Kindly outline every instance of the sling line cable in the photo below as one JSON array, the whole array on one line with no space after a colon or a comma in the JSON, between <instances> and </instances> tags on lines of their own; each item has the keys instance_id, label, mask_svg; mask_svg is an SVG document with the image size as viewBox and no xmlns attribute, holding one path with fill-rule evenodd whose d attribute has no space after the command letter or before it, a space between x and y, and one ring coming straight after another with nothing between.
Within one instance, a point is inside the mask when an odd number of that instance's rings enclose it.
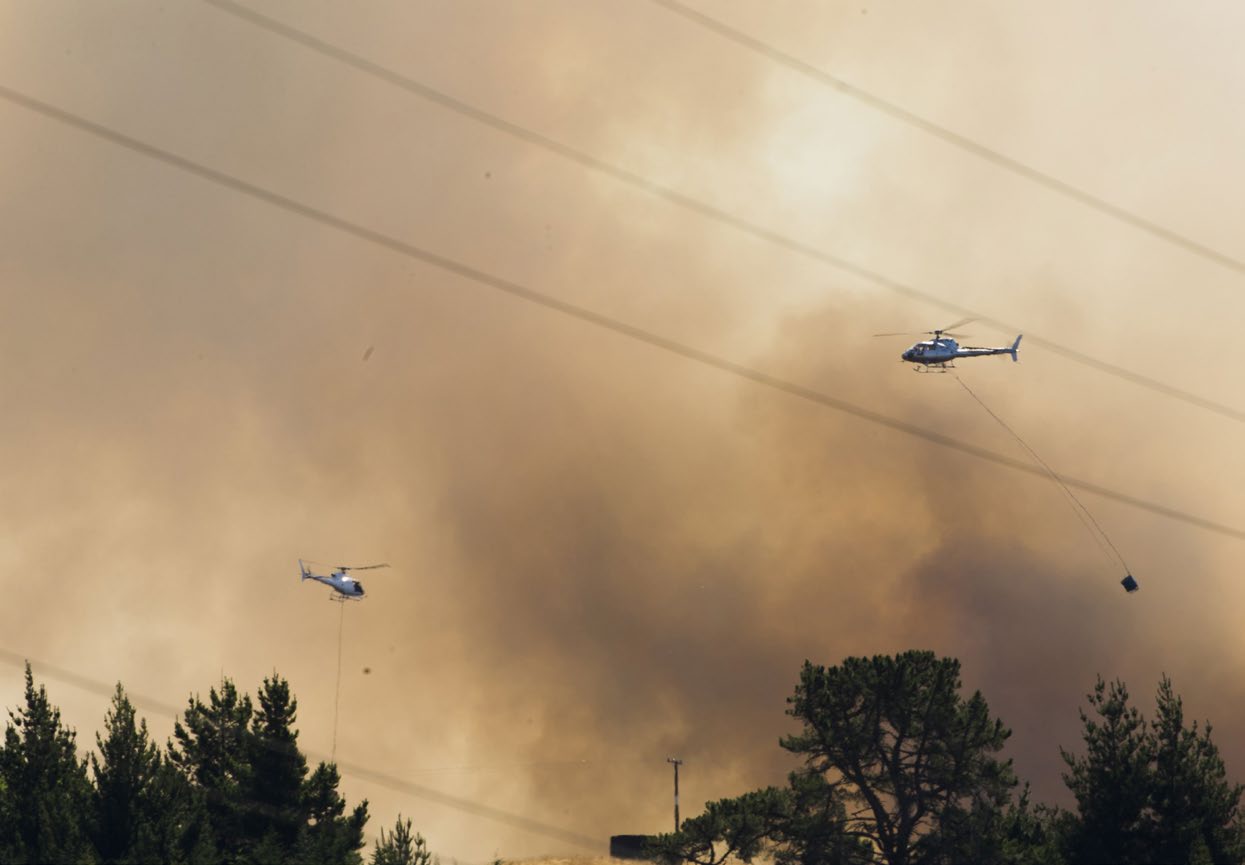
<instances>
[{"instance_id":1,"label":"sling line cable","mask_svg":"<svg viewBox=\"0 0 1245 865\"><path fill-rule=\"evenodd\" d=\"M910 285L858 263L803 242L647 178L635 172L499 116L298 29L229 0L201 0L220 11L408 93L434 105L524 143L543 150L722 225L845 272L904 296L965 317L970 317L1003 331L1016 332L1021 328ZM1028 330L1029 341L1070 360L1160 394L1238 422L1245 422L1245 412L1092 356L1042 337ZM1199 255L1203 249L1223 265L1245 272L1245 262L1235 262L1187 240L1184 247ZM653 1L677 12L676 5ZM1148 226L1133 218L1133 224L1148 230Z\"/></svg>"},{"instance_id":2,"label":"sling line cable","mask_svg":"<svg viewBox=\"0 0 1245 865\"><path fill-rule=\"evenodd\" d=\"M1011 427L978 396L959 375L955 373L954 378L960 385L981 407L1001 427L1014 438L1045 471L1066 495L1078 517L1101 549L1105 550L1102 545L1103 540L1120 564L1125 575L1121 582L1127 592L1134 592L1138 587L1123 556L1093 515L1053 468Z\"/></svg>"},{"instance_id":3,"label":"sling line cable","mask_svg":"<svg viewBox=\"0 0 1245 865\"><path fill-rule=\"evenodd\" d=\"M135 138L0 84L0 99L252 199L257 200L477 284L683 358L851 416L1005 467L1028 474L1045 475L1044 471L1023 460L1016 459L855 404L821 391L790 381L563 300L369 228ZM1068 484L1141 510L1239 540L1245 540L1245 530L1093 483L1069 477L1062 480Z\"/></svg>"},{"instance_id":4,"label":"sling line cable","mask_svg":"<svg viewBox=\"0 0 1245 865\"><path fill-rule=\"evenodd\" d=\"M339 630L337 652L337 669L334 702L331 754L331 762L336 763L335 759L339 709L342 662L342 648L344 624L345 599L338 602L340 608L339 619Z\"/></svg>"}]
</instances>

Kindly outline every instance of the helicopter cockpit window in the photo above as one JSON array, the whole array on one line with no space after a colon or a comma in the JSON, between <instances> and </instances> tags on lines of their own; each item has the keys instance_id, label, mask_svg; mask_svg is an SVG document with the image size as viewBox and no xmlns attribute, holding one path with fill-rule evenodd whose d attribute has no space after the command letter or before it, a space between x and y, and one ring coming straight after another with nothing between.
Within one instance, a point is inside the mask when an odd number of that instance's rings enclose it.
<instances>
[{"instance_id":1,"label":"helicopter cockpit window","mask_svg":"<svg viewBox=\"0 0 1245 865\"><path fill-rule=\"evenodd\" d=\"M363 586L361 582L355 581L355 589L359 594L363 594L364 592Z\"/></svg>"}]
</instances>

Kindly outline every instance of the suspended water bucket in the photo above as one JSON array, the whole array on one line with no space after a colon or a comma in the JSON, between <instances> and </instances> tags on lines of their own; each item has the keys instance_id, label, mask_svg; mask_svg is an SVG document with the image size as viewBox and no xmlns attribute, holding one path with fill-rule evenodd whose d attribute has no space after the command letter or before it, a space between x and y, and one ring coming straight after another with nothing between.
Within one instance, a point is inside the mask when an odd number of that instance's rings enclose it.
<instances>
[{"instance_id":1,"label":"suspended water bucket","mask_svg":"<svg viewBox=\"0 0 1245 865\"><path fill-rule=\"evenodd\" d=\"M1140 588L1137 582L1131 575L1128 575L1121 581L1121 585L1125 588L1126 592L1131 593L1136 591Z\"/></svg>"}]
</instances>

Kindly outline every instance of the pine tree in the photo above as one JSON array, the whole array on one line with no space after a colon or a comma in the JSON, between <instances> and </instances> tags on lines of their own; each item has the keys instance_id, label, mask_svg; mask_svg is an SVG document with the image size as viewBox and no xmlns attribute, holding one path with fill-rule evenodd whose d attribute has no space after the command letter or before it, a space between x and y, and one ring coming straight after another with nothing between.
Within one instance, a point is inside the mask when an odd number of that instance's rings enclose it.
<instances>
[{"instance_id":1,"label":"pine tree","mask_svg":"<svg viewBox=\"0 0 1245 865\"><path fill-rule=\"evenodd\" d=\"M210 690L208 703L204 704L197 696L190 698L183 720L175 723L174 740L168 747L170 762L202 793L209 818L210 830L226 858L235 859L246 846L243 794L250 782L250 726L253 710L250 697L239 693L231 680L224 678L219 692L214 688Z\"/></svg>"},{"instance_id":2,"label":"pine tree","mask_svg":"<svg viewBox=\"0 0 1245 865\"><path fill-rule=\"evenodd\" d=\"M893 865L936 865L961 862L1056 865L1061 814L1046 809L1030 810L1026 793L1014 804L1011 795L1017 783L1010 761L995 757L1010 734L991 714L982 695L960 696L959 661L919 650L892 657L848 658L840 666L827 668L805 663L788 713L803 722L803 732L780 740L782 747L802 757L806 768L791 774L789 789L769 788L707 805L705 814L687 821L679 832L658 836L648 844L651 854L664 861L719 865L731 858L747 861L763 854L779 865L863 865L880 861Z\"/></svg>"},{"instance_id":3,"label":"pine tree","mask_svg":"<svg viewBox=\"0 0 1245 865\"><path fill-rule=\"evenodd\" d=\"M800 771L789 774L790 816L781 822L773 837L777 845L773 852L776 865L855 865L873 862L872 848L864 836L848 829L848 817L842 796L821 772Z\"/></svg>"},{"instance_id":4,"label":"pine tree","mask_svg":"<svg viewBox=\"0 0 1245 865\"><path fill-rule=\"evenodd\" d=\"M1079 817L1069 839L1069 859L1074 863L1147 862L1147 808L1152 780L1151 769L1154 747L1145 722L1139 711L1128 704L1128 690L1118 679L1108 688L1100 677L1087 699L1097 719L1080 710L1087 753L1083 758L1059 749L1070 771L1062 777L1076 798Z\"/></svg>"},{"instance_id":5,"label":"pine tree","mask_svg":"<svg viewBox=\"0 0 1245 865\"><path fill-rule=\"evenodd\" d=\"M392 832L386 836L385 828L381 827L379 840L376 842L370 865L432 865L432 855L427 849L426 842L421 834L411 832L412 823L410 819L405 820L399 815Z\"/></svg>"},{"instance_id":6,"label":"pine tree","mask_svg":"<svg viewBox=\"0 0 1245 865\"><path fill-rule=\"evenodd\" d=\"M215 853L207 828L207 815L202 795L170 764L150 738L145 720L136 722L136 711L119 683L104 723L105 736L96 735L98 755L90 755L93 783L94 844L103 863L140 862L190 862Z\"/></svg>"},{"instance_id":7,"label":"pine tree","mask_svg":"<svg viewBox=\"0 0 1245 865\"><path fill-rule=\"evenodd\" d=\"M310 863L318 860L291 859L291 852L281 841L276 832L272 830L258 841L250 841L236 861L237 865L280 865L287 862Z\"/></svg>"},{"instance_id":8,"label":"pine tree","mask_svg":"<svg viewBox=\"0 0 1245 865\"><path fill-rule=\"evenodd\" d=\"M1170 679L1164 675L1160 682L1156 699L1156 717L1152 728L1154 765L1150 796L1151 818L1146 838L1153 861L1191 861L1199 857L1215 862L1239 862L1245 859L1245 849L1239 805L1245 787L1227 782L1225 765L1212 741L1210 723L1199 733L1197 721L1191 729L1184 726L1182 701L1173 691Z\"/></svg>"},{"instance_id":9,"label":"pine tree","mask_svg":"<svg viewBox=\"0 0 1245 865\"><path fill-rule=\"evenodd\" d=\"M143 862L183 863L187 865L216 865L221 859L213 831L204 792L192 785L167 757L163 757L149 786L152 820L139 826L132 861Z\"/></svg>"},{"instance_id":10,"label":"pine tree","mask_svg":"<svg viewBox=\"0 0 1245 865\"><path fill-rule=\"evenodd\" d=\"M366 799L345 817L346 804L338 792L340 778L335 764L321 762L303 785L304 812L308 815L309 822L304 828L298 846L298 861L311 861L328 865L358 865L363 861L358 851L364 846L363 832L368 818Z\"/></svg>"},{"instance_id":11,"label":"pine tree","mask_svg":"<svg viewBox=\"0 0 1245 865\"><path fill-rule=\"evenodd\" d=\"M824 774L849 808L846 831L868 838L889 865L907 865L922 858L935 859L936 849L963 849L962 838L951 838L951 830L993 821L1016 783L1010 762L994 758L1011 733L992 716L980 692L966 699L960 696L959 662L952 658L937 658L932 652L910 651L894 657L848 658L840 666L827 668L806 662L788 713L804 723L802 733L782 739L782 747L804 758L811 770Z\"/></svg>"},{"instance_id":12,"label":"pine tree","mask_svg":"<svg viewBox=\"0 0 1245 865\"><path fill-rule=\"evenodd\" d=\"M273 678L265 678L257 697L259 706L252 719L249 744L251 768L244 791L244 800L247 806L244 818L248 838L258 842L272 835L277 846L287 854L293 852L301 828L307 821L302 794L303 785L307 772L307 763L297 744L298 733L294 728L298 704L292 695L287 681L274 674Z\"/></svg>"},{"instance_id":13,"label":"pine tree","mask_svg":"<svg viewBox=\"0 0 1245 865\"><path fill-rule=\"evenodd\" d=\"M91 789L85 762L78 761L75 744L75 733L62 725L59 710L50 705L44 686L35 689L31 667L27 664L25 670L25 707L19 711L10 713L3 747L0 751L0 783L3 787L3 804L0 810L5 816L5 837L0 839L0 850L6 861L39 863L88 861L92 856L89 821Z\"/></svg>"},{"instance_id":14,"label":"pine tree","mask_svg":"<svg viewBox=\"0 0 1245 865\"><path fill-rule=\"evenodd\" d=\"M102 862L111 863L132 858L140 830L151 833L150 823L157 818L150 796L161 762L158 750L150 740L145 720L136 725L136 712L119 683L114 693L112 707L104 721L105 737L95 734L99 757L90 754L90 763L95 782L93 790L95 845Z\"/></svg>"},{"instance_id":15,"label":"pine tree","mask_svg":"<svg viewBox=\"0 0 1245 865\"><path fill-rule=\"evenodd\" d=\"M1028 783L1018 800L1008 807L1001 826L1003 840L1001 861L1013 865L1064 865L1064 840L1067 836L1072 815L1057 807L1031 804Z\"/></svg>"},{"instance_id":16,"label":"pine tree","mask_svg":"<svg viewBox=\"0 0 1245 865\"><path fill-rule=\"evenodd\" d=\"M667 863L684 861L698 865L721 865L731 858L747 863L767 850L771 841L790 817L792 804L788 791L770 787L733 798L707 803L704 814L685 820L677 832L661 835L651 839L647 847L647 854Z\"/></svg>"},{"instance_id":17,"label":"pine tree","mask_svg":"<svg viewBox=\"0 0 1245 865\"><path fill-rule=\"evenodd\" d=\"M0 862L18 861L18 857L15 843L16 835L16 820L13 812L15 803L11 802L8 795L8 787L2 775L0 775Z\"/></svg>"}]
</instances>

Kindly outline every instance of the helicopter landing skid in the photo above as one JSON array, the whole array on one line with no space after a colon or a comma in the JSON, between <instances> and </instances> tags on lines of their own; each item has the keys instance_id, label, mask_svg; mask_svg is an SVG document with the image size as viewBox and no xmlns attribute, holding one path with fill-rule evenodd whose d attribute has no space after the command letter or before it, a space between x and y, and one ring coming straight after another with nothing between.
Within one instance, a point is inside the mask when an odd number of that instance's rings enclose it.
<instances>
[{"instance_id":1,"label":"helicopter landing skid","mask_svg":"<svg viewBox=\"0 0 1245 865\"><path fill-rule=\"evenodd\" d=\"M954 363L950 362L944 363L913 366L914 372L921 374L944 374L951 370L955 369Z\"/></svg>"}]
</instances>

